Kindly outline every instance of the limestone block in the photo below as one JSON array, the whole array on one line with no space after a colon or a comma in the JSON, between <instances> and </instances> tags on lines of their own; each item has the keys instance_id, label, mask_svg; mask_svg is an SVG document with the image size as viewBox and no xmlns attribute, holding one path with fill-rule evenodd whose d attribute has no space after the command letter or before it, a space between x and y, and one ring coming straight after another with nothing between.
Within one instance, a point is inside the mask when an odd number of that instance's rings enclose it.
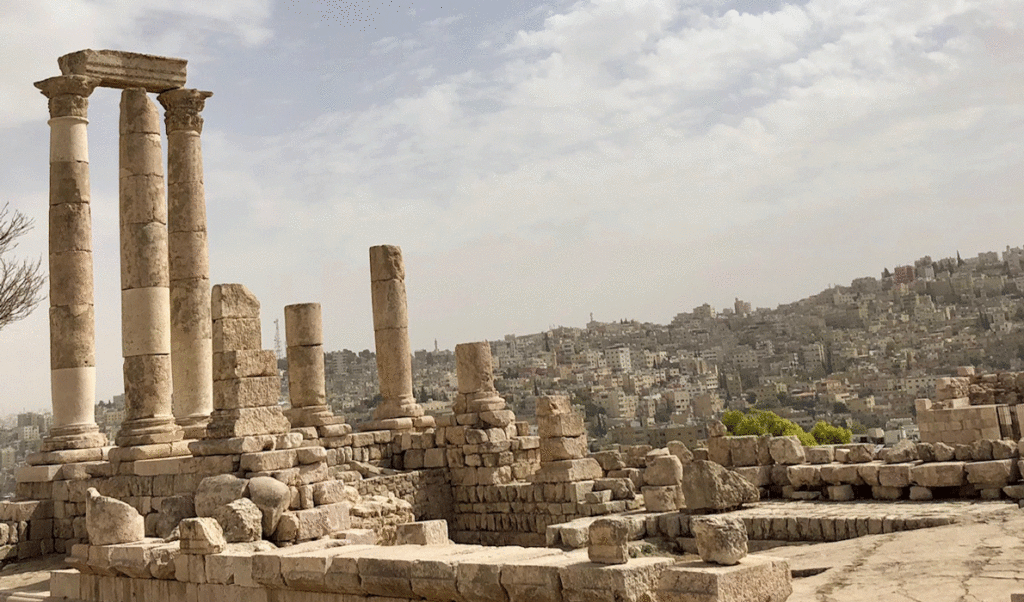
<instances>
[{"instance_id":1,"label":"limestone block","mask_svg":"<svg viewBox=\"0 0 1024 602\"><path fill-rule=\"evenodd\" d=\"M228 380L218 380L213 382L213 407L219 409L230 410L271 406L276 406L280 395L280 380L278 376L237 378Z\"/></svg>"},{"instance_id":2,"label":"limestone block","mask_svg":"<svg viewBox=\"0 0 1024 602\"><path fill-rule=\"evenodd\" d=\"M57 480L61 475L63 466L59 465L39 465L35 466L20 466L15 471L16 481L19 483L47 483Z\"/></svg>"},{"instance_id":3,"label":"limestone block","mask_svg":"<svg viewBox=\"0 0 1024 602\"><path fill-rule=\"evenodd\" d=\"M741 467L732 468L731 470L757 487L769 487L772 483L771 473L774 467L765 465Z\"/></svg>"},{"instance_id":4,"label":"limestone block","mask_svg":"<svg viewBox=\"0 0 1024 602\"><path fill-rule=\"evenodd\" d=\"M185 86L187 60L135 53L107 50L83 50L60 57L57 61L63 75L81 75L98 78L101 86L117 88L140 87L155 93Z\"/></svg>"},{"instance_id":5,"label":"limestone block","mask_svg":"<svg viewBox=\"0 0 1024 602\"><path fill-rule=\"evenodd\" d=\"M683 465L689 464L694 459L693 454L686 446L685 444L679 441L669 441L666 447L670 454L677 457Z\"/></svg>"},{"instance_id":6,"label":"limestone block","mask_svg":"<svg viewBox=\"0 0 1024 602\"><path fill-rule=\"evenodd\" d=\"M211 319L216 320L224 318L259 318L260 304L257 298L248 288L241 284L219 284L214 286L211 295Z\"/></svg>"},{"instance_id":7,"label":"limestone block","mask_svg":"<svg viewBox=\"0 0 1024 602\"><path fill-rule=\"evenodd\" d=\"M211 415L211 419L207 429L207 437L217 439L223 439L285 433L290 429L290 425L282 413L280 407L275 404L274 406L233 409L215 409Z\"/></svg>"},{"instance_id":8,"label":"limestone block","mask_svg":"<svg viewBox=\"0 0 1024 602\"><path fill-rule=\"evenodd\" d=\"M396 545L445 545L450 543L448 536L448 526L446 520L430 520L396 525Z\"/></svg>"},{"instance_id":9,"label":"limestone block","mask_svg":"<svg viewBox=\"0 0 1024 602\"><path fill-rule=\"evenodd\" d=\"M215 318L213 324L213 331L212 336L214 353L233 350L256 350L261 348L262 344L260 319L256 318Z\"/></svg>"},{"instance_id":10,"label":"limestone block","mask_svg":"<svg viewBox=\"0 0 1024 602\"><path fill-rule=\"evenodd\" d=\"M830 446L815 446L804 448L805 456L807 463L812 464L827 464L834 461L834 448Z\"/></svg>"},{"instance_id":11,"label":"limestone block","mask_svg":"<svg viewBox=\"0 0 1024 602\"><path fill-rule=\"evenodd\" d=\"M657 593L659 602L745 602L749 601L784 602L792 593L792 577L788 561L784 559L756 555L746 557L738 564L730 566L709 565L699 561L683 561L663 571L660 576Z\"/></svg>"},{"instance_id":12,"label":"limestone block","mask_svg":"<svg viewBox=\"0 0 1024 602\"><path fill-rule=\"evenodd\" d=\"M293 449L267 451L244 454L240 457L240 469L245 472L261 472L277 470L294 467L297 463L297 450Z\"/></svg>"},{"instance_id":13,"label":"limestone block","mask_svg":"<svg viewBox=\"0 0 1024 602\"><path fill-rule=\"evenodd\" d=\"M914 442L907 440L902 440L891 448L883 449L879 458L889 464L903 463L918 460L917 446Z\"/></svg>"},{"instance_id":14,"label":"limestone block","mask_svg":"<svg viewBox=\"0 0 1024 602\"><path fill-rule=\"evenodd\" d=\"M320 303L303 303L285 306L286 346L290 348L301 346L321 346L323 342L322 321L322 312Z\"/></svg>"},{"instance_id":15,"label":"limestone block","mask_svg":"<svg viewBox=\"0 0 1024 602\"><path fill-rule=\"evenodd\" d=\"M171 349L170 342L170 308L169 291L165 283L164 287L135 288L122 291L122 351L125 358L142 355L169 354Z\"/></svg>"},{"instance_id":16,"label":"limestone block","mask_svg":"<svg viewBox=\"0 0 1024 602\"><path fill-rule=\"evenodd\" d=\"M49 186L49 202L50 206L66 203L78 204L91 202L89 164L73 158L64 160L50 161Z\"/></svg>"},{"instance_id":17,"label":"limestone block","mask_svg":"<svg viewBox=\"0 0 1024 602\"><path fill-rule=\"evenodd\" d=\"M729 467L733 464L731 456L731 446L727 437L710 437L707 441L707 459L724 467Z\"/></svg>"},{"instance_id":18,"label":"limestone block","mask_svg":"<svg viewBox=\"0 0 1024 602\"><path fill-rule=\"evenodd\" d=\"M655 458L646 468L643 475L645 484L653 486L676 486L681 482L683 473L683 466L679 459L673 455L666 455Z\"/></svg>"},{"instance_id":19,"label":"limestone block","mask_svg":"<svg viewBox=\"0 0 1024 602\"><path fill-rule=\"evenodd\" d=\"M577 437L586 434L583 418L578 414L572 413L570 414L562 414L546 417L538 417L538 434L541 438L550 437Z\"/></svg>"},{"instance_id":20,"label":"limestone block","mask_svg":"<svg viewBox=\"0 0 1024 602\"><path fill-rule=\"evenodd\" d=\"M404 263L400 247L391 245L371 246L369 250L371 282L384 280L395 279L404 280L405 276Z\"/></svg>"},{"instance_id":21,"label":"limestone block","mask_svg":"<svg viewBox=\"0 0 1024 602\"><path fill-rule=\"evenodd\" d=\"M196 155L190 158L186 158L187 164L178 163L186 170L176 170L172 165L169 157L167 192L168 228L170 232L205 231L207 227L205 192L201 174L202 166L201 149L196 149ZM181 173L195 170L197 167L199 172L199 179L188 179L189 173Z\"/></svg>"},{"instance_id":22,"label":"limestone block","mask_svg":"<svg viewBox=\"0 0 1024 602\"><path fill-rule=\"evenodd\" d=\"M629 561L628 546L630 534L628 522L620 518L601 518L591 523L589 530L588 556L591 562L602 564L625 564Z\"/></svg>"},{"instance_id":23,"label":"limestone block","mask_svg":"<svg viewBox=\"0 0 1024 602\"><path fill-rule=\"evenodd\" d=\"M511 425L515 422L515 413L511 410L492 410L490 411L483 411L479 413L480 420L485 424L490 426L502 428Z\"/></svg>"},{"instance_id":24,"label":"limestone block","mask_svg":"<svg viewBox=\"0 0 1024 602\"><path fill-rule=\"evenodd\" d=\"M683 475L682 486L687 508L692 511L722 510L734 508L746 503L759 501L760 495L756 487L738 475L710 461L696 461L686 467Z\"/></svg>"},{"instance_id":25,"label":"limestone block","mask_svg":"<svg viewBox=\"0 0 1024 602\"><path fill-rule=\"evenodd\" d=\"M50 307L49 315L50 331L50 368L54 370L95 366L95 343L94 306L90 305L78 305Z\"/></svg>"},{"instance_id":26,"label":"limestone block","mask_svg":"<svg viewBox=\"0 0 1024 602\"><path fill-rule=\"evenodd\" d=\"M860 475L858 466L851 464L834 464L821 465L820 470L821 477L824 482L837 485L842 484L858 485L863 483Z\"/></svg>"},{"instance_id":27,"label":"limestone block","mask_svg":"<svg viewBox=\"0 0 1024 602\"><path fill-rule=\"evenodd\" d=\"M262 513L262 532L268 536L274 533L282 515L287 510L291 497L288 486L274 478L265 476L253 477L249 482L248 489L249 497ZM332 500L322 499L320 503L332 503Z\"/></svg>"},{"instance_id":28,"label":"limestone block","mask_svg":"<svg viewBox=\"0 0 1024 602\"><path fill-rule=\"evenodd\" d=\"M707 562L723 565L734 565L747 555L747 533L743 521L734 517L718 516L707 516L705 517L694 517L691 521L691 527L701 559Z\"/></svg>"},{"instance_id":29,"label":"limestone block","mask_svg":"<svg viewBox=\"0 0 1024 602\"><path fill-rule=\"evenodd\" d=\"M979 462L972 462L965 465L967 481L973 484L990 488L999 488L1015 482L1020 478L1016 461L1011 459Z\"/></svg>"},{"instance_id":30,"label":"limestone block","mask_svg":"<svg viewBox=\"0 0 1024 602\"><path fill-rule=\"evenodd\" d=\"M169 286L167 250L168 246L166 225L154 222L146 224L123 224L121 228L121 290L161 287Z\"/></svg>"},{"instance_id":31,"label":"limestone block","mask_svg":"<svg viewBox=\"0 0 1024 602\"><path fill-rule=\"evenodd\" d=\"M169 294L172 330L172 348L176 351L182 348L182 344L188 345L196 339L212 339L212 323L209 313L211 293L209 278L195 278L187 280L172 280Z\"/></svg>"},{"instance_id":32,"label":"limestone block","mask_svg":"<svg viewBox=\"0 0 1024 602\"><path fill-rule=\"evenodd\" d=\"M875 460L874 462L856 465L857 469L857 473L863 483L867 485L874 486L880 485L879 474L882 464Z\"/></svg>"},{"instance_id":33,"label":"limestone block","mask_svg":"<svg viewBox=\"0 0 1024 602\"><path fill-rule=\"evenodd\" d=\"M577 437L562 437L546 438L540 439L540 450L541 462L548 462L562 460L576 459L585 457L587 453L587 441L585 436Z\"/></svg>"},{"instance_id":34,"label":"limestone block","mask_svg":"<svg viewBox=\"0 0 1024 602\"><path fill-rule=\"evenodd\" d=\"M145 527L143 518L132 506L113 498L101 496L95 488L89 488L87 492L88 497L86 501L86 526L90 544L94 546L123 543L130 543L140 541L145 538Z\"/></svg>"},{"instance_id":35,"label":"limestone block","mask_svg":"<svg viewBox=\"0 0 1024 602\"><path fill-rule=\"evenodd\" d=\"M788 478L792 486L799 489L814 489L822 487L822 483L820 467L815 465L793 465L787 467L787 472Z\"/></svg>"},{"instance_id":36,"label":"limestone block","mask_svg":"<svg viewBox=\"0 0 1024 602\"><path fill-rule=\"evenodd\" d=\"M880 500L898 500L903 496L905 488L880 486L876 486L872 488L872 498Z\"/></svg>"},{"instance_id":37,"label":"limestone block","mask_svg":"<svg viewBox=\"0 0 1024 602\"><path fill-rule=\"evenodd\" d=\"M730 437L725 440L729 443L732 466L755 466L759 464L758 457L759 437L754 435Z\"/></svg>"},{"instance_id":38,"label":"limestone block","mask_svg":"<svg viewBox=\"0 0 1024 602\"><path fill-rule=\"evenodd\" d=\"M851 501L855 498L853 489L851 485L845 484L847 485L836 485L828 486L827 489L828 499L832 501Z\"/></svg>"},{"instance_id":39,"label":"limestone block","mask_svg":"<svg viewBox=\"0 0 1024 602\"><path fill-rule=\"evenodd\" d=\"M940 442L932 443L936 462L946 462L953 461L955 457L955 449L945 443Z\"/></svg>"},{"instance_id":40,"label":"limestone block","mask_svg":"<svg viewBox=\"0 0 1024 602\"><path fill-rule=\"evenodd\" d=\"M804 454L803 447L797 437L793 436L787 436L785 437L774 437L769 440L769 448L771 456L775 463L787 465L800 464L804 462Z\"/></svg>"},{"instance_id":41,"label":"limestone block","mask_svg":"<svg viewBox=\"0 0 1024 602\"><path fill-rule=\"evenodd\" d=\"M674 559L649 557L632 559L626 565L605 565L584 562L563 564L560 573L563 586L563 601L568 602L638 602L654 599L658 578L665 569L674 563Z\"/></svg>"},{"instance_id":42,"label":"limestone block","mask_svg":"<svg viewBox=\"0 0 1024 602\"><path fill-rule=\"evenodd\" d=\"M525 560L518 560L514 563L507 564L502 568L500 580L508 594L509 602L562 602L562 591L559 567L565 563L565 557L561 554L538 557Z\"/></svg>"},{"instance_id":43,"label":"limestone block","mask_svg":"<svg viewBox=\"0 0 1024 602\"><path fill-rule=\"evenodd\" d=\"M408 327L407 300L404 280L394 279L371 281L371 289L373 324L375 330L404 328Z\"/></svg>"},{"instance_id":44,"label":"limestone block","mask_svg":"<svg viewBox=\"0 0 1024 602\"><path fill-rule=\"evenodd\" d=\"M537 483L562 483L591 480L605 476L600 466L596 461L590 458L565 460L550 462L542 465L540 470L530 476L530 481Z\"/></svg>"},{"instance_id":45,"label":"limestone block","mask_svg":"<svg viewBox=\"0 0 1024 602\"><path fill-rule=\"evenodd\" d=\"M641 488L644 498L644 506L648 512L674 512L687 504L680 485L674 485L672 486L645 486Z\"/></svg>"},{"instance_id":46,"label":"limestone block","mask_svg":"<svg viewBox=\"0 0 1024 602\"><path fill-rule=\"evenodd\" d=\"M351 504L344 502L309 509L285 512L282 516L273 535L274 540L281 542L288 542L303 541L319 538L329 534L347 529L351 526L350 514Z\"/></svg>"},{"instance_id":47,"label":"limestone block","mask_svg":"<svg viewBox=\"0 0 1024 602\"><path fill-rule=\"evenodd\" d=\"M198 517L212 517L215 509L245 496L249 486L249 481L234 476L230 474L223 474L206 477L200 483L195 494L195 510Z\"/></svg>"},{"instance_id":48,"label":"limestone block","mask_svg":"<svg viewBox=\"0 0 1024 602\"><path fill-rule=\"evenodd\" d=\"M590 457L596 460L601 465L602 469L606 471L619 470L625 468L625 464L622 457L621 453L617 451L610 451L601 451L590 454Z\"/></svg>"},{"instance_id":49,"label":"limestone block","mask_svg":"<svg viewBox=\"0 0 1024 602\"><path fill-rule=\"evenodd\" d=\"M155 202L155 199L162 199L164 192L164 184L162 178L147 174L137 175L123 174L119 181L121 202L120 207L120 223L127 225L167 224L168 217L166 204L161 202Z\"/></svg>"},{"instance_id":50,"label":"limestone block","mask_svg":"<svg viewBox=\"0 0 1024 602\"><path fill-rule=\"evenodd\" d=\"M51 306L91 305L93 301L93 277L92 252L88 250L71 250L57 253L51 251L49 255L49 268L50 282L49 287L51 302Z\"/></svg>"},{"instance_id":51,"label":"limestone block","mask_svg":"<svg viewBox=\"0 0 1024 602\"><path fill-rule=\"evenodd\" d=\"M866 444L859 444L849 446L847 455L844 463L852 464L868 462L872 461L874 458L873 446Z\"/></svg>"},{"instance_id":52,"label":"limestone block","mask_svg":"<svg viewBox=\"0 0 1024 602\"><path fill-rule=\"evenodd\" d=\"M1016 459L1019 455L1017 442L1003 439L992 440L992 456L993 460Z\"/></svg>"},{"instance_id":53,"label":"limestone block","mask_svg":"<svg viewBox=\"0 0 1024 602\"><path fill-rule=\"evenodd\" d=\"M166 538L177 528L180 521L186 518L192 518L196 516L194 502L192 498L188 496L171 496L163 499L160 504L154 530L157 537Z\"/></svg>"},{"instance_id":54,"label":"limestone block","mask_svg":"<svg viewBox=\"0 0 1024 602\"><path fill-rule=\"evenodd\" d=\"M252 349L248 350L232 350L213 353L213 380L225 380L254 377L277 376L277 359L273 350Z\"/></svg>"},{"instance_id":55,"label":"limestone block","mask_svg":"<svg viewBox=\"0 0 1024 602\"><path fill-rule=\"evenodd\" d=\"M224 550L227 544L221 526L215 518L209 517L183 519L179 525L179 541L182 554L193 554L200 555L217 554ZM205 569L203 577L205 580Z\"/></svg>"},{"instance_id":56,"label":"limestone block","mask_svg":"<svg viewBox=\"0 0 1024 602\"><path fill-rule=\"evenodd\" d=\"M911 483L911 470L914 465L908 464L887 464L879 467L878 474L879 485L887 487L908 487Z\"/></svg>"},{"instance_id":57,"label":"limestone block","mask_svg":"<svg viewBox=\"0 0 1024 602\"><path fill-rule=\"evenodd\" d=\"M241 498L222 506L215 507L212 516L221 525L225 542L232 543L259 541L262 537L262 512L251 499Z\"/></svg>"},{"instance_id":58,"label":"limestone block","mask_svg":"<svg viewBox=\"0 0 1024 602\"><path fill-rule=\"evenodd\" d=\"M163 155L160 135L155 133L135 132L121 134L119 141L119 164L122 177L135 176L149 176L163 179ZM124 107L125 95L130 95L132 91L126 91L122 96L122 110ZM157 199L136 199L143 201L155 202ZM163 201L162 193L158 200ZM146 101L151 103L148 98L144 97Z\"/></svg>"},{"instance_id":59,"label":"limestone block","mask_svg":"<svg viewBox=\"0 0 1024 602\"><path fill-rule=\"evenodd\" d=\"M918 486L910 486L909 493L909 499L913 501L928 501L933 499L933 494L930 488Z\"/></svg>"}]
</instances>

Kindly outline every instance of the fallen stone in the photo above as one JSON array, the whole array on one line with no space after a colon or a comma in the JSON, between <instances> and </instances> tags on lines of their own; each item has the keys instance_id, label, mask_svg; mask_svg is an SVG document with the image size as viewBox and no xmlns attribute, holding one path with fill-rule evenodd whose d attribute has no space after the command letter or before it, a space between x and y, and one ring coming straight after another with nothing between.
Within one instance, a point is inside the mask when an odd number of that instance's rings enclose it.
<instances>
[{"instance_id":1,"label":"fallen stone","mask_svg":"<svg viewBox=\"0 0 1024 602\"><path fill-rule=\"evenodd\" d=\"M249 497L261 512L262 516L262 533L268 537L274 533L283 514L288 509L291 498L291 491L287 485L271 477L255 477L249 481L248 493Z\"/></svg>"},{"instance_id":2,"label":"fallen stone","mask_svg":"<svg viewBox=\"0 0 1024 602\"><path fill-rule=\"evenodd\" d=\"M211 517L185 518L179 525L179 531L180 535L179 544L182 553L202 555L217 554L223 551L227 544L221 527L217 520Z\"/></svg>"},{"instance_id":3,"label":"fallen stone","mask_svg":"<svg viewBox=\"0 0 1024 602\"><path fill-rule=\"evenodd\" d=\"M880 455L880 459L888 464L903 463L914 461L919 459L917 448L916 444L908 440L902 440L892 447L883 450Z\"/></svg>"},{"instance_id":4,"label":"fallen stone","mask_svg":"<svg viewBox=\"0 0 1024 602\"><path fill-rule=\"evenodd\" d=\"M215 509L212 515L222 527L224 539L229 543L240 543L257 541L262 539L262 512L252 500L247 498L241 498Z\"/></svg>"},{"instance_id":5,"label":"fallen stone","mask_svg":"<svg viewBox=\"0 0 1024 602\"><path fill-rule=\"evenodd\" d=\"M649 512L671 512L677 510L685 505L685 498L679 485L674 485L670 486L644 486L641 491L644 497L644 503L645 509Z\"/></svg>"},{"instance_id":6,"label":"fallen stone","mask_svg":"<svg viewBox=\"0 0 1024 602\"><path fill-rule=\"evenodd\" d=\"M932 444L935 457L934 461L939 462L949 462L954 460L955 456L955 449L947 444L940 442Z\"/></svg>"},{"instance_id":7,"label":"fallen stone","mask_svg":"<svg viewBox=\"0 0 1024 602\"><path fill-rule=\"evenodd\" d=\"M397 545L447 545L451 543L448 536L448 526L446 520L431 520L396 525Z\"/></svg>"},{"instance_id":8,"label":"fallen stone","mask_svg":"<svg viewBox=\"0 0 1024 602\"><path fill-rule=\"evenodd\" d=\"M919 486L932 488L937 487L959 487L965 483L965 464L961 462L936 462L916 466L911 469L911 482Z\"/></svg>"},{"instance_id":9,"label":"fallen stone","mask_svg":"<svg viewBox=\"0 0 1024 602\"><path fill-rule=\"evenodd\" d=\"M248 484L247 480L236 477L230 474L222 474L204 478L200 483L195 493L195 509L198 517L212 517L215 509L245 496Z\"/></svg>"},{"instance_id":10,"label":"fallen stone","mask_svg":"<svg viewBox=\"0 0 1024 602\"><path fill-rule=\"evenodd\" d=\"M740 506L745 503L757 502L760 498L758 489L748 481L719 465L709 461L697 461L687 466L683 476L682 487L687 509L697 512L732 509Z\"/></svg>"},{"instance_id":11,"label":"fallen stone","mask_svg":"<svg viewBox=\"0 0 1024 602\"><path fill-rule=\"evenodd\" d=\"M86 530L90 544L94 546L140 542L145 538L145 521L136 509L128 504L116 499L100 495L96 488L89 488L87 492L86 509Z\"/></svg>"},{"instance_id":12,"label":"fallen stone","mask_svg":"<svg viewBox=\"0 0 1024 602\"><path fill-rule=\"evenodd\" d=\"M654 458L650 465L648 465L644 472L644 481L646 485L653 486L674 486L679 484L682 479L683 470L683 466L679 458L673 455L667 455Z\"/></svg>"},{"instance_id":13,"label":"fallen stone","mask_svg":"<svg viewBox=\"0 0 1024 602\"><path fill-rule=\"evenodd\" d=\"M793 592L791 571L787 560L765 556L746 556L739 564L728 566L710 566L700 561L684 561L667 568L661 573L657 587L657 601L665 602L784 602Z\"/></svg>"},{"instance_id":14,"label":"fallen stone","mask_svg":"<svg viewBox=\"0 0 1024 602\"><path fill-rule=\"evenodd\" d=\"M669 453L677 457L683 465L691 463L694 459L693 453L687 448L685 444L679 441L669 441L667 444L667 448Z\"/></svg>"},{"instance_id":15,"label":"fallen stone","mask_svg":"<svg viewBox=\"0 0 1024 602\"><path fill-rule=\"evenodd\" d=\"M769 449L771 457L777 464L791 465L804 463L805 457L803 447L799 440L796 436L787 436L783 437L774 437L769 440Z\"/></svg>"},{"instance_id":16,"label":"fallen stone","mask_svg":"<svg viewBox=\"0 0 1024 602\"><path fill-rule=\"evenodd\" d=\"M747 555L747 534L743 521L737 518L722 516L705 516L692 518L691 523L691 529L694 535L698 553L703 561L723 565L734 565Z\"/></svg>"},{"instance_id":17,"label":"fallen stone","mask_svg":"<svg viewBox=\"0 0 1024 602\"><path fill-rule=\"evenodd\" d=\"M626 520L619 518L601 518L590 524L589 531L588 556L591 562L603 564L625 564L629 561L628 546L630 529Z\"/></svg>"}]
</instances>

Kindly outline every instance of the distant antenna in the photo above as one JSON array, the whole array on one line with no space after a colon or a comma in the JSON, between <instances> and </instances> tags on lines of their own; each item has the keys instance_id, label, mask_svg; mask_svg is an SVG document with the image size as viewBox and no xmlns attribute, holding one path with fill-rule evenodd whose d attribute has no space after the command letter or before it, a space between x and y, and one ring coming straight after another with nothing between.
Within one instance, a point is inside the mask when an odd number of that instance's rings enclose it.
<instances>
[{"instance_id":1,"label":"distant antenna","mask_svg":"<svg viewBox=\"0 0 1024 602\"><path fill-rule=\"evenodd\" d=\"M274 346L276 357L278 359L282 359L283 357L281 342L279 323L278 319L274 320L275 327L275 331Z\"/></svg>"}]
</instances>

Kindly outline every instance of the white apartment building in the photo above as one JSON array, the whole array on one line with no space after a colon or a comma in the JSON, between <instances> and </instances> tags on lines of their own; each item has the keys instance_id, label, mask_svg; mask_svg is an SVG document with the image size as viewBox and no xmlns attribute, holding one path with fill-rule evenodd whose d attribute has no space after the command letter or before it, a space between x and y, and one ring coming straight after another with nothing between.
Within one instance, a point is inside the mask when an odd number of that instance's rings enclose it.
<instances>
[{"instance_id":1,"label":"white apartment building","mask_svg":"<svg viewBox=\"0 0 1024 602\"><path fill-rule=\"evenodd\" d=\"M624 372L628 372L632 371L632 365L630 351L628 347L621 346L605 350L604 357L607 364L610 369Z\"/></svg>"}]
</instances>

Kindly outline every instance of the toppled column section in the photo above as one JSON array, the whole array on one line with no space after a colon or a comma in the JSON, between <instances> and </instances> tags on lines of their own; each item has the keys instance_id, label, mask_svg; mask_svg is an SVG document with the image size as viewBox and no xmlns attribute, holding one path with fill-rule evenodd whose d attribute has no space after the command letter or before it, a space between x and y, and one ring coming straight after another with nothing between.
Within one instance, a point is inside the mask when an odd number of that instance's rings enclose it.
<instances>
[{"instance_id":1,"label":"toppled column section","mask_svg":"<svg viewBox=\"0 0 1024 602\"><path fill-rule=\"evenodd\" d=\"M45 455L53 456L48 463L63 463L58 451L96 449L95 457L82 456L78 451L76 460L100 460L99 448L106 444L106 437L98 431L94 414L95 392L95 339L92 244L87 123L88 98L100 81L95 78L79 75L67 75L48 79L35 84L49 100L50 127L49 264L51 394L53 425L41 448Z\"/></svg>"},{"instance_id":2,"label":"toppled column section","mask_svg":"<svg viewBox=\"0 0 1024 602\"><path fill-rule=\"evenodd\" d=\"M168 205L167 212L171 323L171 353L173 392L173 414L189 440L202 438L212 407L212 327L206 209L200 136L203 124L200 113L212 93L193 89L175 89L158 95L158 99L165 108L165 120L168 142Z\"/></svg>"},{"instance_id":3,"label":"toppled column section","mask_svg":"<svg viewBox=\"0 0 1024 602\"><path fill-rule=\"evenodd\" d=\"M584 425L582 416L572 411L568 396L539 396L536 403L536 411L541 454L541 468L529 478L533 483L564 483L597 479L603 477L603 471L600 465L595 459L586 457L588 451Z\"/></svg>"},{"instance_id":4,"label":"toppled column section","mask_svg":"<svg viewBox=\"0 0 1024 602\"><path fill-rule=\"evenodd\" d=\"M417 404L413 393L410 343L408 333L408 319L404 264L400 248L395 245L372 246L369 252L370 260L371 290L376 355L380 392L383 399L374 412L376 423L367 426L374 428L395 429L432 426L432 418L423 416L423 408Z\"/></svg>"},{"instance_id":5,"label":"toppled column section","mask_svg":"<svg viewBox=\"0 0 1024 602\"><path fill-rule=\"evenodd\" d=\"M317 427L328 424L332 424L337 421L326 404L325 367L324 361L321 305L317 303L305 303L285 306L285 317L288 369L289 399L292 407L286 414L293 427Z\"/></svg>"},{"instance_id":6,"label":"toppled column section","mask_svg":"<svg viewBox=\"0 0 1024 602\"><path fill-rule=\"evenodd\" d=\"M159 117L156 107L142 88L129 88L122 91L120 125L120 226L122 305L122 343L126 414L116 439L119 448L180 441L184 435L174 420L171 401L170 315L167 232Z\"/></svg>"},{"instance_id":7,"label":"toppled column section","mask_svg":"<svg viewBox=\"0 0 1024 602\"><path fill-rule=\"evenodd\" d=\"M286 433L290 427L279 406L280 380L273 351L260 349L262 342L258 299L242 284L214 285L212 294L214 386L213 410L206 434L206 440L256 438L248 442L237 440L238 452L229 445L218 453L237 453L258 451L275 448L275 437L264 437ZM205 455L209 441L199 441L189 445L194 454Z\"/></svg>"}]
</instances>

